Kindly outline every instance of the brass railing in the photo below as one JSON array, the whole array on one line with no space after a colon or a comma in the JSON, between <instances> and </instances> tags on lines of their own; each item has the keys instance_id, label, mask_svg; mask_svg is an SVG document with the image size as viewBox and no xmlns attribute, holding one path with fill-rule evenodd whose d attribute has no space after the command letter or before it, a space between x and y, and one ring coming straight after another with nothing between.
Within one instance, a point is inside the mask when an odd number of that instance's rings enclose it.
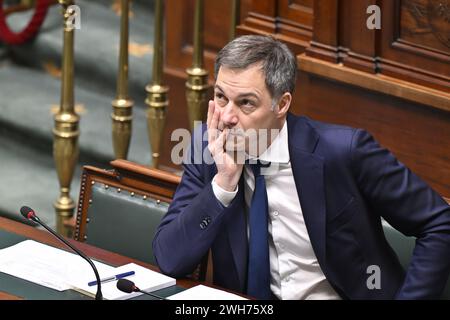
<instances>
[{"instance_id":1,"label":"brass railing","mask_svg":"<svg viewBox=\"0 0 450 320\"><path fill-rule=\"evenodd\" d=\"M133 100L130 99L128 92L128 72L129 68L128 55L129 31L129 0L121 0L121 15L120 38L119 61L117 84L117 92L116 99L112 100L113 113L111 114L112 120L112 134L114 154L117 159L127 159L128 152L132 133L132 116Z\"/></svg>"},{"instance_id":2,"label":"brass railing","mask_svg":"<svg viewBox=\"0 0 450 320\"><path fill-rule=\"evenodd\" d=\"M194 27L194 34L193 41L194 45L193 52L193 62L191 67L186 70L188 77L186 84L186 97L187 101L189 118L191 130L193 130L195 121L205 120L207 104L207 92L209 87L208 82L208 71L204 68L203 49L203 22L204 0L196 0L195 4Z\"/></svg>"},{"instance_id":3,"label":"brass railing","mask_svg":"<svg viewBox=\"0 0 450 320\"><path fill-rule=\"evenodd\" d=\"M79 118L74 109L74 29L66 25L71 14L67 9L75 2L71 0L58 0L63 9L64 19L64 38L62 62L61 104L58 112L55 116L54 137L54 158L60 186L60 195L54 205L56 211L58 232L65 235L70 235L70 229L67 222L73 215L75 204L70 195L70 186L79 152L78 142L79 132ZM169 102L168 98L169 88L163 84L164 46L164 0L155 0L154 43L154 51L151 82L145 87L147 94L145 101L147 108L147 132L152 153L152 166L157 168L160 162L161 150ZM129 96L128 84L129 62L128 46L129 42L129 10L130 0L119 0L121 7L120 42L116 97L112 102L112 142L115 158L127 159L130 142L132 137L132 117L133 101ZM204 120L206 115L208 88L208 73L204 66L203 51L203 22L204 0L195 0L195 7L193 41L194 45L192 66L186 70L188 77L186 84L186 97L188 109L190 128L193 129L194 122ZM240 0L232 0L230 28L230 39L234 38L236 26L239 16Z\"/></svg>"},{"instance_id":4,"label":"brass railing","mask_svg":"<svg viewBox=\"0 0 450 320\"><path fill-rule=\"evenodd\" d=\"M168 95L169 87L162 85L163 63L163 30L164 0L155 0L155 22L154 51L152 75L152 82L146 86L147 96L145 102L148 106L147 113L147 130L152 152L152 166L156 168L159 166L162 141L166 119L167 108L169 104Z\"/></svg>"},{"instance_id":5,"label":"brass railing","mask_svg":"<svg viewBox=\"0 0 450 320\"><path fill-rule=\"evenodd\" d=\"M65 226L65 222L72 218L75 205L75 203L70 196L70 187L78 157L79 151L78 140L79 134L79 116L75 113L74 106L74 28L69 22L72 13L69 7L74 4L74 0L59 0L62 8L64 19L63 40L61 99L59 110L54 117L55 124L53 131L54 136L53 153L54 159L60 187L60 195L54 204L56 212L56 224L58 232L65 235L69 235L69 230Z\"/></svg>"}]
</instances>

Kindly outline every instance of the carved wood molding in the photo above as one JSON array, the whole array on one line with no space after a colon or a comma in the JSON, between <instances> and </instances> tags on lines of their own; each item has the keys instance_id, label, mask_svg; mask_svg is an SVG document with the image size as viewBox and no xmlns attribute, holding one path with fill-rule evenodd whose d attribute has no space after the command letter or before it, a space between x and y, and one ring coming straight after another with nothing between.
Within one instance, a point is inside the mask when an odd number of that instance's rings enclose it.
<instances>
[{"instance_id":1,"label":"carved wood molding","mask_svg":"<svg viewBox=\"0 0 450 320\"><path fill-rule=\"evenodd\" d=\"M323 77L335 80L347 84L353 85L410 101L450 112L450 94L434 89L380 74L371 74L353 69L339 64L332 63L318 59L303 54L298 56L298 65L300 70Z\"/></svg>"},{"instance_id":2,"label":"carved wood molding","mask_svg":"<svg viewBox=\"0 0 450 320\"><path fill-rule=\"evenodd\" d=\"M384 75L392 77L409 82L413 82L419 85L445 92L450 92L450 77L434 73L436 72L431 72L422 68L410 65L406 65L402 63L387 59L382 58L378 58L378 71Z\"/></svg>"},{"instance_id":3,"label":"carved wood molding","mask_svg":"<svg viewBox=\"0 0 450 320\"><path fill-rule=\"evenodd\" d=\"M450 79L449 75L450 52L442 36L448 29L448 17L450 13L450 6L447 0L393 0L381 2L382 12L382 28L380 32L378 72L393 77L446 92L450 90Z\"/></svg>"},{"instance_id":4,"label":"carved wood molding","mask_svg":"<svg viewBox=\"0 0 450 320\"><path fill-rule=\"evenodd\" d=\"M249 34L269 34L287 43L296 54L303 53L308 46L313 34L313 8L292 1L284 0L276 1L272 0L264 3L261 1L251 1L251 4L243 7L241 22L236 28L238 35Z\"/></svg>"}]
</instances>

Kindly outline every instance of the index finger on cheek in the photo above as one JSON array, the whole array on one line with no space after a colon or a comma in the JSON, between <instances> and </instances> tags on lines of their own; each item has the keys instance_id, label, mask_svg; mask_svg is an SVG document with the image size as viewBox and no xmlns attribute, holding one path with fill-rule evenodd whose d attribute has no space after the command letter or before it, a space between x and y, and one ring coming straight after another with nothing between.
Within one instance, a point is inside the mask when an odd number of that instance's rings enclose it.
<instances>
[{"instance_id":1,"label":"index finger on cheek","mask_svg":"<svg viewBox=\"0 0 450 320\"><path fill-rule=\"evenodd\" d=\"M218 127L219 120L220 116L220 110L218 108L214 108L214 110L211 122L210 124L212 128L217 129Z\"/></svg>"},{"instance_id":2,"label":"index finger on cheek","mask_svg":"<svg viewBox=\"0 0 450 320\"><path fill-rule=\"evenodd\" d=\"M212 117L214 113L215 105L214 106L214 101L210 100L208 104L207 122L207 127L209 127L212 119Z\"/></svg>"}]
</instances>

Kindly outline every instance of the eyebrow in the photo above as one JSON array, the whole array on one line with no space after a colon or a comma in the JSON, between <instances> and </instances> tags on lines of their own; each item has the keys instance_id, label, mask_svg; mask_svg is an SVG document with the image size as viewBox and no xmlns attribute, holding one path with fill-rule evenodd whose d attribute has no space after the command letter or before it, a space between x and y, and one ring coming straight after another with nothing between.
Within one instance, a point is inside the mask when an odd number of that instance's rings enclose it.
<instances>
[{"instance_id":1,"label":"eyebrow","mask_svg":"<svg viewBox=\"0 0 450 320\"><path fill-rule=\"evenodd\" d=\"M253 97L259 100L259 96L256 94L252 92L247 92L249 93L242 93L237 96L237 99L241 99L247 97ZM223 89L218 85L216 83L215 88L216 89L217 89L223 93L224 93Z\"/></svg>"}]
</instances>

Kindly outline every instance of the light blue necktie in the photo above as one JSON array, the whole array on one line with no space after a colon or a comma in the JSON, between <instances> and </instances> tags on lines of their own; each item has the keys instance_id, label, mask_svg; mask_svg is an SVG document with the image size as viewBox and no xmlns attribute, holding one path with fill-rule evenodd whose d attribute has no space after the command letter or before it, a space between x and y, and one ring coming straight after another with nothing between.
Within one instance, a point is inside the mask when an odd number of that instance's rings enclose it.
<instances>
[{"instance_id":1,"label":"light blue necktie","mask_svg":"<svg viewBox=\"0 0 450 320\"><path fill-rule=\"evenodd\" d=\"M268 200L264 176L261 173L261 167L266 167L270 165L262 165L258 159L258 164L250 164L255 177L255 187L251 203L249 218L249 226L250 226L248 271L247 286L247 294L258 299L271 299L270 280L269 250L268 239Z\"/></svg>"}]
</instances>

